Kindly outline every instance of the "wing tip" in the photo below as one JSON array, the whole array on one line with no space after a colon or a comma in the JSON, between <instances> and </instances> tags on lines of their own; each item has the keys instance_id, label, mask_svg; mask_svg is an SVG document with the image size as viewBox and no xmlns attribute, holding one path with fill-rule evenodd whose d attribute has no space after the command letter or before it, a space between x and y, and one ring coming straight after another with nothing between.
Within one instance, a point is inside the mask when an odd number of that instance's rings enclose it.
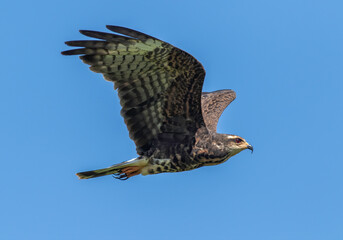
<instances>
[{"instance_id":1,"label":"wing tip","mask_svg":"<svg viewBox=\"0 0 343 240\"><path fill-rule=\"evenodd\" d=\"M160 40L152 36L142 32L129 28L120 26L110 25L106 25L106 28L111 31L117 33L124 35L141 40L144 40L142 41L149 39Z\"/></svg>"},{"instance_id":2,"label":"wing tip","mask_svg":"<svg viewBox=\"0 0 343 240\"><path fill-rule=\"evenodd\" d=\"M65 56L68 56L75 55L71 52L74 50L65 50L67 51L62 51L61 54Z\"/></svg>"},{"instance_id":3,"label":"wing tip","mask_svg":"<svg viewBox=\"0 0 343 240\"><path fill-rule=\"evenodd\" d=\"M87 49L83 48L76 48L78 49L74 49L63 51L61 53L62 55L67 56L77 55L81 55L86 53L85 50Z\"/></svg>"},{"instance_id":4,"label":"wing tip","mask_svg":"<svg viewBox=\"0 0 343 240\"><path fill-rule=\"evenodd\" d=\"M230 89L220 89L222 90L218 90L210 92L203 92L201 93L205 95L217 93L223 92L222 93L231 95L233 98L234 100L236 97L236 92L234 90Z\"/></svg>"},{"instance_id":5,"label":"wing tip","mask_svg":"<svg viewBox=\"0 0 343 240\"><path fill-rule=\"evenodd\" d=\"M90 34L95 33L95 31L87 30L79 30L79 32L83 35L90 37L91 37L93 36L89 36Z\"/></svg>"},{"instance_id":6,"label":"wing tip","mask_svg":"<svg viewBox=\"0 0 343 240\"><path fill-rule=\"evenodd\" d=\"M75 46L73 43L76 41L65 41L67 42L63 42L68 46Z\"/></svg>"},{"instance_id":7,"label":"wing tip","mask_svg":"<svg viewBox=\"0 0 343 240\"><path fill-rule=\"evenodd\" d=\"M117 29L121 29L122 27L114 25L106 25L106 27L108 30L116 32Z\"/></svg>"}]
</instances>

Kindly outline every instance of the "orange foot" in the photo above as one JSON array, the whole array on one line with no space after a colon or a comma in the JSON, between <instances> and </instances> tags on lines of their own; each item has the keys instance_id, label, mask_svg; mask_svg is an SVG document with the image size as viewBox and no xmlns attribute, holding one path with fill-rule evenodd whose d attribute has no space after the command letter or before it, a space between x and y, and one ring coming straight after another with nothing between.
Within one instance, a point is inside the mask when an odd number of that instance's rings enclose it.
<instances>
[{"instance_id":1,"label":"orange foot","mask_svg":"<svg viewBox=\"0 0 343 240\"><path fill-rule=\"evenodd\" d=\"M142 167L132 166L130 167L122 168L118 174L114 174L114 178L122 180L126 180L131 177L136 175L140 174L140 171Z\"/></svg>"},{"instance_id":2,"label":"orange foot","mask_svg":"<svg viewBox=\"0 0 343 240\"><path fill-rule=\"evenodd\" d=\"M141 167L133 166L131 167L127 167L122 169L121 172L125 174L126 174L127 178L140 174Z\"/></svg>"}]
</instances>

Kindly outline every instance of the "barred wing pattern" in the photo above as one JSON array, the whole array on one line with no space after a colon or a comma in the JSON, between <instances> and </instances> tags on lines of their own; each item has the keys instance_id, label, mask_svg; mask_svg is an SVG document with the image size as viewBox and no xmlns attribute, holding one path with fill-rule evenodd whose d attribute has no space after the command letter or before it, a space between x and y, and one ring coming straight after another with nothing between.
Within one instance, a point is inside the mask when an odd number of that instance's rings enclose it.
<instances>
[{"instance_id":1,"label":"barred wing pattern","mask_svg":"<svg viewBox=\"0 0 343 240\"><path fill-rule=\"evenodd\" d=\"M66 42L67 45L80 48L61 52L65 55L79 55L83 62L90 65L90 69L95 72L102 73L106 80L114 82L114 86L117 90L122 108L121 112L130 134L130 138L135 142L138 154L150 156L156 149L176 149L180 146L192 146L196 130L205 126L201 109L201 94L205 71L200 63L189 54L167 43L146 34L127 28L115 26L107 26L108 29L121 35L92 31L79 31L84 35L101 40L71 41Z\"/></svg>"},{"instance_id":2,"label":"barred wing pattern","mask_svg":"<svg viewBox=\"0 0 343 240\"><path fill-rule=\"evenodd\" d=\"M202 113L207 129L211 131L216 132L217 124L220 117L222 113L225 109L236 97L236 93L232 90L217 90L219 91L209 92L203 92L202 95Z\"/></svg>"}]
</instances>

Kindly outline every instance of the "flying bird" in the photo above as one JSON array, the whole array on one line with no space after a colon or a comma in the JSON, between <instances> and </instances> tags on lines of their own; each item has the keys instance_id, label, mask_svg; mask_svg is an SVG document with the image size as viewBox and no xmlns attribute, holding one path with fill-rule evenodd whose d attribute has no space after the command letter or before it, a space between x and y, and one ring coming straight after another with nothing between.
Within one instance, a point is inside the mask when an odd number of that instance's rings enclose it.
<instances>
[{"instance_id":1,"label":"flying bird","mask_svg":"<svg viewBox=\"0 0 343 240\"><path fill-rule=\"evenodd\" d=\"M154 37L128 28L116 26L107 26L107 29L117 34L92 31L80 30L81 34L99 40L66 41L66 45L79 48L61 52L65 55L81 55L80 59L90 66L90 70L98 73L102 73L105 79L114 83L114 87L118 92L122 108L121 113L128 129L130 138L135 142L138 157L103 169L76 173L80 179L87 179L112 174L115 178L124 180L139 174L145 175L169 172L178 172L190 170L205 166L217 165L226 161L231 157L246 149L253 151L253 147L243 138L235 135L217 133L216 129L219 118L226 107L235 99L236 95L233 90L222 90L211 92L201 92L205 76L205 71L202 65L192 56L186 52Z\"/></svg>"}]
</instances>

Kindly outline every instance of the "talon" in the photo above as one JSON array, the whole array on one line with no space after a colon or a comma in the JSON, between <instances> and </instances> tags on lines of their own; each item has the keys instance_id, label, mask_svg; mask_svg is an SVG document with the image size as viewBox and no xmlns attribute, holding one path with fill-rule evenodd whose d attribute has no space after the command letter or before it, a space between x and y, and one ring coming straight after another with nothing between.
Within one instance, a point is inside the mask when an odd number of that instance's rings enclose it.
<instances>
[{"instance_id":1,"label":"talon","mask_svg":"<svg viewBox=\"0 0 343 240\"><path fill-rule=\"evenodd\" d=\"M133 167L128 167L121 169L120 173L121 171L121 175L122 174L127 178L129 178L136 175L140 174L140 171L142 167L132 166Z\"/></svg>"},{"instance_id":2,"label":"talon","mask_svg":"<svg viewBox=\"0 0 343 240\"><path fill-rule=\"evenodd\" d=\"M127 180L128 178L124 172L124 174L120 173L116 173L118 174L112 174L112 177L119 180Z\"/></svg>"},{"instance_id":3,"label":"talon","mask_svg":"<svg viewBox=\"0 0 343 240\"><path fill-rule=\"evenodd\" d=\"M140 174L141 167L131 166L133 167L128 167L118 170L118 173L112 174L112 177L116 179L122 180L126 180L131 177Z\"/></svg>"}]
</instances>

